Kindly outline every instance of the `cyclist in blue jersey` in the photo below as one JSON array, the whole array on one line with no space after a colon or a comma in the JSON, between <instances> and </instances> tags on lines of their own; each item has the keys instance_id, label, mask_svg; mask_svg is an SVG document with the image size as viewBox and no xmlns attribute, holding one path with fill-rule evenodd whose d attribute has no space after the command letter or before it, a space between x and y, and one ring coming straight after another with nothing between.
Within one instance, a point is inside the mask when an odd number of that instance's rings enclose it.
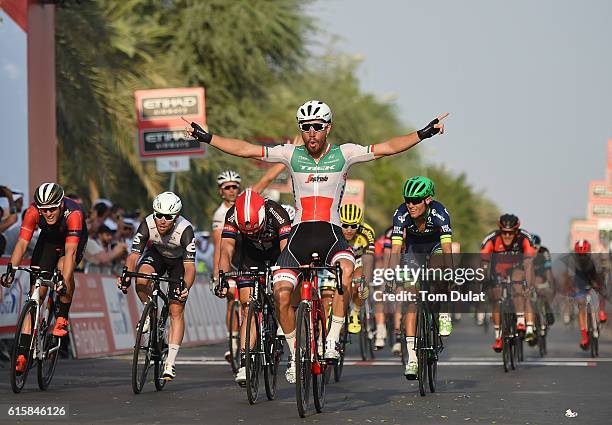
<instances>
[{"instance_id":1,"label":"cyclist in blue jersey","mask_svg":"<svg viewBox=\"0 0 612 425\"><path fill-rule=\"evenodd\" d=\"M439 202L434 200L435 188L433 181L426 177L416 176L407 180L403 188L403 194L405 201L396 210L393 218L392 243L390 262L390 268L407 265L409 269L416 270L424 265L426 257L430 257L429 265L432 269L443 266L452 266L452 233L450 217L445 207ZM417 371L417 357L414 348L414 343L416 331L416 309L414 304L410 304L404 319L408 352L408 360L406 364L405 374L406 378L411 380L416 379ZM452 324L447 303L441 303L439 317L439 331L441 336L449 336L452 331ZM415 280L423 281L423 274L418 280L414 275L410 281L403 280L407 290L415 291ZM441 288L438 281L437 291L447 291L447 288ZM396 343L399 335L399 329L396 329ZM402 254L402 247L405 243L405 250Z\"/></svg>"}]
</instances>

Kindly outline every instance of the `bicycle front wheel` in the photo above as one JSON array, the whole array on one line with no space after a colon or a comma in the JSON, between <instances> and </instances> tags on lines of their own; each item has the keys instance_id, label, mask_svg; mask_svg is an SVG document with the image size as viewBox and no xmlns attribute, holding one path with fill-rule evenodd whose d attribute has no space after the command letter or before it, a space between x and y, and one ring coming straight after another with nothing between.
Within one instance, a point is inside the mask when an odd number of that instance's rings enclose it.
<instances>
[{"instance_id":1,"label":"bicycle front wheel","mask_svg":"<svg viewBox=\"0 0 612 425\"><path fill-rule=\"evenodd\" d=\"M314 403L316 411L319 413L323 410L325 403L326 385L328 380L327 377L327 366L323 357L323 353L318 350L318 347L325 347L325 339L322 334L323 332L323 318L317 311L313 331L314 337L314 341L316 341L317 349L315 350L314 359L319 366L317 373L312 374L313 387Z\"/></svg>"},{"instance_id":2,"label":"bicycle front wheel","mask_svg":"<svg viewBox=\"0 0 612 425\"><path fill-rule=\"evenodd\" d=\"M429 353L427 365L428 373L428 380L430 391L433 394L436 390L437 368L439 344L440 336L439 338L438 327L436 321L435 314L431 314L430 317L431 322L427 325L429 330L428 335L429 345L432 349Z\"/></svg>"},{"instance_id":3,"label":"bicycle front wheel","mask_svg":"<svg viewBox=\"0 0 612 425\"><path fill-rule=\"evenodd\" d=\"M249 304L247 317L245 345L245 353L246 381L247 397L250 404L254 404L257 400L258 396L259 382L259 377L261 369L261 354L260 350L261 346L260 308L258 302L254 301Z\"/></svg>"},{"instance_id":4,"label":"bicycle front wheel","mask_svg":"<svg viewBox=\"0 0 612 425\"><path fill-rule=\"evenodd\" d=\"M157 334L154 342L157 347L157 354L153 357L154 361L154 379L156 391L162 391L167 381L163 377L163 371L168 352L168 333L166 327L168 316L168 307L167 305L162 308L156 328Z\"/></svg>"},{"instance_id":5,"label":"bicycle front wheel","mask_svg":"<svg viewBox=\"0 0 612 425\"><path fill-rule=\"evenodd\" d=\"M345 321L340 335L339 344L340 342L339 352L340 356L337 362L334 366L334 381L339 382L341 378L343 370L344 360L346 348L347 341L349 337L348 326L348 316L345 315Z\"/></svg>"},{"instance_id":6,"label":"bicycle front wheel","mask_svg":"<svg viewBox=\"0 0 612 425\"><path fill-rule=\"evenodd\" d=\"M269 305L264 319L265 329L265 335L263 335L265 349L265 353L267 361L264 367L264 377L267 400L273 400L276 395L276 387L279 367L283 352L283 341L277 335L278 327L278 323L275 318L273 306Z\"/></svg>"},{"instance_id":7,"label":"bicycle front wheel","mask_svg":"<svg viewBox=\"0 0 612 425\"><path fill-rule=\"evenodd\" d=\"M417 351L418 373L419 391L421 396L425 396L425 388L427 376L427 331L427 326L426 313L421 305L419 305L417 319Z\"/></svg>"},{"instance_id":8,"label":"bicycle front wheel","mask_svg":"<svg viewBox=\"0 0 612 425\"><path fill-rule=\"evenodd\" d=\"M145 304L139 323L133 352L132 377L132 388L134 393L138 394L141 392L147 377L148 372L151 366L154 347L154 335L156 324L156 309L151 301ZM144 328L148 317L148 329Z\"/></svg>"},{"instance_id":9,"label":"bicycle front wheel","mask_svg":"<svg viewBox=\"0 0 612 425\"><path fill-rule=\"evenodd\" d=\"M40 333L42 340L42 356L38 360L38 371L37 375L38 379L38 385L41 390L46 390L51 383L59 356L59 352L61 343L61 338L53 336L51 332L52 326L53 313L51 309L49 312L48 319L40 329Z\"/></svg>"},{"instance_id":10,"label":"bicycle front wheel","mask_svg":"<svg viewBox=\"0 0 612 425\"><path fill-rule=\"evenodd\" d=\"M33 348L36 342L32 340L32 335L35 322L36 312L37 307L35 302L31 300L24 305L17 323L11 360L10 367L10 380L12 389L14 393L19 393L25 384L29 370L32 365L33 359ZM19 362L20 370L16 370ZM23 358L19 359L20 356L24 356ZM24 333L27 330L29 334Z\"/></svg>"},{"instance_id":11,"label":"bicycle front wheel","mask_svg":"<svg viewBox=\"0 0 612 425\"><path fill-rule=\"evenodd\" d=\"M233 373L236 374L240 367L240 327L240 305L238 301L232 302L229 323L229 327L230 331L228 341L228 350L230 353L230 363ZM234 329L238 329L238 331L234 331Z\"/></svg>"},{"instance_id":12,"label":"bicycle front wheel","mask_svg":"<svg viewBox=\"0 0 612 425\"><path fill-rule=\"evenodd\" d=\"M301 418L305 417L309 402L309 394L311 385L312 373L311 352L312 348L311 343L310 308L307 302L301 302L298 308L296 316L296 348L294 361L296 376L296 399L298 411Z\"/></svg>"}]
</instances>

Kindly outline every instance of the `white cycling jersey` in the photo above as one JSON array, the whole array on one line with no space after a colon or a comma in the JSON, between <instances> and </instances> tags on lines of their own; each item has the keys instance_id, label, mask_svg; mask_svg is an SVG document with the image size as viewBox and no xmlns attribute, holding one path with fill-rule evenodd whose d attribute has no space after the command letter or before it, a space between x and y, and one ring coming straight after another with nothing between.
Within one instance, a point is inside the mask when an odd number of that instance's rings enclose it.
<instances>
[{"instance_id":1,"label":"white cycling jersey","mask_svg":"<svg viewBox=\"0 0 612 425\"><path fill-rule=\"evenodd\" d=\"M325 154L316 162L304 147L287 144L270 147L262 147L261 159L268 162L280 162L286 165L291 173L296 211L293 227L302 222L320 221L327 222L340 226L340 222L338 210L341 202L350 166L356 163L374 160L374 145L364 146L351 143L340 145L328 144Z\"/></svg>"}]
</instances>

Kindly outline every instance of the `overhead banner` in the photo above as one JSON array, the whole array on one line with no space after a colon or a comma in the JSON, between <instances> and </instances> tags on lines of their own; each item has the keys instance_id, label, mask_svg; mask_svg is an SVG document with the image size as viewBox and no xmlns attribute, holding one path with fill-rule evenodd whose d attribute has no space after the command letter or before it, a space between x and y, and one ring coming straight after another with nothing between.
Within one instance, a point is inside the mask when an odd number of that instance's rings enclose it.
<instances>
[{"instance_id":1,"label":"overhead banner","mask_svg":"<svg viewBox=\"0 0 612 425\"><path fill-rule=\"evenodd\" d=\"M186 124L183 119L196 122L202 126L206 126L205 103L205 93L204 88L199 87L195 88L184 88L141 90L135 91L135 97L137 117L139 150L141 159L148 159L163 156L177 156L181 155L198 156L205 156L206 146L193 139L186 137L184 130Z\"/></svg>"}]
</instances>

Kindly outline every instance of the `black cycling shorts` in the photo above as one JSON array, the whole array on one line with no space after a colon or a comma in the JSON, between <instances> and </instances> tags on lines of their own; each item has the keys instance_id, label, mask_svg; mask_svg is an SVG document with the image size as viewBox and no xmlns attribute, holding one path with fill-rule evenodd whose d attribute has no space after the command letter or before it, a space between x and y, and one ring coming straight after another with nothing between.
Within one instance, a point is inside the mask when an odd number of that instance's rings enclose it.
<instances>
[{"instance_id":1,"label":"black cycling shorts","mask_svg":"<svg viewBox=\"0 0 612 425\"><path fill-rule=\"evenodd\" d=\"M141 257L137 266L137 271L140 272L141 267L146 264L152 266L158 276L163 276L167 273L170 279L178 280L183 279L185 271L182 257L176 258L167 258L162 255L153 247L146 249ZM179 283L169 283L169 298L172 300L179 301L176 291L179 287Z\"/></svg>"},{"instance_id":2,"label":"black cycling shorts","mask_svg":"<svg viewBox=\"0 0 612 425\"><path fill-rule=\"evenodd\" d=\"M61 257L65 256L65 242L62 242L51 240L45 237L44 233L41 233L35 245L30 264L33 266L38 266L42 270L51 272L55 270ZM76 267L80 263L83 257L88 238L87 233L83 233L79 238L79 242L77 246L75 265ZM34 280L31 280L31 285L35 284Z\"/></svg>"},{"instance_id":3,"label":"black cycling shorts","mask_svg":"<svg viewBox=\"0 0 612 425\"><path fill-rule=\"evenodd\" d=\"M288 281L292 283L295 288L297 284L299 276L297 272L290 270L282 270L283 267L296 267L310 263L312 253L318 253L319 258L323 259L326 265L331 266L341 259L345 259L355 263L355 258L353 252L343 235L340 227L327 222L316 221L300 223L293 227L287 246L281 253L276 264L282 269L274 273L274 283L281 281Z\"/></svg>"}]
</instances>

